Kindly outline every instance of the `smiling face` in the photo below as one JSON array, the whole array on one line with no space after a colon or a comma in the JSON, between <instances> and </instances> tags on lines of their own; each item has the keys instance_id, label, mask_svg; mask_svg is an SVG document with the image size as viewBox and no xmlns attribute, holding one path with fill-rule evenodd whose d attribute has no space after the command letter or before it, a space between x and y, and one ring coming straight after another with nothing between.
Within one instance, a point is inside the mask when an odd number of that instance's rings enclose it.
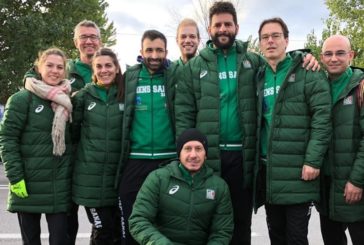
<instances>
[{"instance_id":1,"label":"smiling face","mask_svg":"<svg viewBox=\"0 0 364 245\"><path fill-rule=\"evenodd\" d=\"M58 85L61 81L61 80L65 78L65 60L62 56L54 54L50 54L46 56L39 62L37 67L43 81L49 85L53 86Z\"/></svg>"},{"instance_id":2,"label":"smiling face","mask_svg":"<svg viewBox=\"0 0 364 245\"><path fill-rule=\"evenodd\" d=\"M100 38L100 34L96 28L92 27L80 26L77 31L75 35L74 43L77 49L79 50L80 54L80 60L85 63L90 64L93 56L97 50L101 47L102 43Z\"/></svg>"},{"instance_id":3,"label":"smiling face","mask_svg":"<svg viewBox=\"0 0 364 245\"><path fill-rule=\"evenodd\" d=\"M206 152L201 142L197 141L187 141L183 146L181 150L179 159L183 166L192 174L193 174L199 171L203 165L206 158Z\"/></svg>"},{"instance_id":4,"label":"smiling face","mask_svg":"<svg viewBox=\"0 0 364 245\"><path fill-rule=\"evenodd\" d=\"M200 41L198 31L196 26L190 25L185 25L179 27L177 38L176 40L179 47L181 53L181 57L184 63L188 61L190 59L195 56Z\"/></svg>"},{"instance_id":5,"label":"smiling face","mask_svg":"<svg viewBox=\"0 0 364 245\"><path fill-rule=\"evenodd\" d=\"M354 53L351 49L350 45L350 41L344 36L338 35L327 38L323 44L322 53L320 56L321 60L327 71L330 79L333 80L337 78L344 73L348 66L350 66L351 62L354 57Z\"/></svg>"},{"instance_id":6,"label":"smiling face","mask_svg":"<svg viewBox=\"0 0 364 245\"><path fill-rule=\"evenodd\" d=\"M223 13L219 14L216 14L212 16L210 25L208 29L209 34L213 43L217 48L226 49L230 48L233 44L234 42L239 29L239 26L234 23L234 21L233 16L229 13Z\"/></svg>"},{"instance_id":7,"label":"smiling face","mask_svg":"<svg viewBox=\"0 0 364 245\"><path fill-rule=\"evenodd\" d=\"M283 29L280 24L276 23L266 23L262 28L260 32L260 49L263 54L268 61L279 61L283 60L286 55L286 49L288 45L288 38L285 38L283 33Z\"/></svg>"},{"instance_id":8,"label":"smiling face","mask_svg":"<svg viewBox=\"0 0 364 245\"><path fill-rule=\"evenodd\" d=\"M167 55L166 45L164 41L162 39L158 38L152 40L148 38L145 38L142 43L142 49L140 52L144 60L144 62L149 72L153 74L154 73L158 71L162 67Z\"/></svg>"},{"instance_id":9,"label":"smiling face","mask_svg":"<svg viewBox=\"0 0 364 245\"><path fill-rule=\"evenodd\" d=\"M113 61L112 57L111 57L107 55L102 55L94 58L92 62L93 73L95 74L97 84L99 84L108 87L112 84L114 83L116 75L120 70Z\"/></svg>"}]
</instances>

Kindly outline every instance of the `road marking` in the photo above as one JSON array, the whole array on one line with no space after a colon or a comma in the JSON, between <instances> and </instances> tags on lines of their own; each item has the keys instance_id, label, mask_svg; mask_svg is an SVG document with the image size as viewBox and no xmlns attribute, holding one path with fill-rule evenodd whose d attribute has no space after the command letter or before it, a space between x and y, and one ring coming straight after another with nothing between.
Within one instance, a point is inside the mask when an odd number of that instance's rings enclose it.
<instances>
[{"instance_id":1,"label":"road marking","mask_svg":"<svg viewBox=\"0 0 364 245\"><path fill-rule=\"evenodd\" d=\"M0 233L0 239L5 239L3 240L12 239L21 239L21 234L19 233ZM90 233L78 233L77 236L77 238L88 238L90 237ZM41 237L42 239L46 239L49 238L49 233L41 233Z\"/></svg>"}]
</instances>

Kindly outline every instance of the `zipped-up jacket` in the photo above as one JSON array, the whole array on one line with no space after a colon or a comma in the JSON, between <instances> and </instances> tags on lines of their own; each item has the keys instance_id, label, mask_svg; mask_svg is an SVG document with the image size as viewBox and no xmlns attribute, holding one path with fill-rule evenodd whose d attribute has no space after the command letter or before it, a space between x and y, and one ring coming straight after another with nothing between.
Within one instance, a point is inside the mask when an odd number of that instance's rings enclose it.
<instances>
[{"instance_id":1,"label":"zipped-up jacket","mask_svg":"<svg viewBox=\"0 0 364 245\"><path fill-rule=\"evenodd\" d=\"M137 196L129 222L129 228L132 235L139 244L178 245L198 245L229 244L233 230L233 223L232 208L228 186L223 179L213 174L212 169L203 166L200 172L196 173L191 182L187 181L182 174L179 165L179 161L173 161L168 165L160 169L153 171L146 179Z\"/></svg>"},{"instance_id":2,"label":"zipped-up jacket","mask_svg":"<svg viewBox=\"0 0 364 245\"><path fill-rule=\"evenodd\" d=\"M117 100L117 91L116 86L111 86L108 92L107 101L102 100L96 90L96 84L88 84L73 97L73 113L72 134L73 142L78 145L73 173L72 192L73 201L78 204L88 207L97 207L114 206L118 205L117 199L118 195L117 191L114 187L116 173L121 151L122 125L122 121L124 110L124 103Z\"/></svg>"}]
</instances>

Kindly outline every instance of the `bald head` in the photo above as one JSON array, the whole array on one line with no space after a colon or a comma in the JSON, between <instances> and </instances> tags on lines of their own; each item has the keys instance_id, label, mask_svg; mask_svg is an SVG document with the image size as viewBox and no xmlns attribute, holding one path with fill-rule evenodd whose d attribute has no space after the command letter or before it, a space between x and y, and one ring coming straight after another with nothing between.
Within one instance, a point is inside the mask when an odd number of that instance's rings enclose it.
<instances>
[{"instance_id":1,"label":"bald head","mask_svg":"<svg viewBox=\"0 0 364 245\"><path fill-rule=\"evenodd\" d=\"M347 50L351 50L351 45L349 40L346 36L340 35L333 35L331 36L325 40L322 47L322 48L323 53L326 48L327 48L328 44L329 46L333 44L340 44L346 47Z\"/></svg>"},{"instance_id":2,"label":"bald head","mask_svg":"<svg viewBox=\"0 0 364 245\"><path fill-rule=\"evenodd\" d=\"M342 75L350 65L352 60L354 56L354 52L351 50L351 46L350 42L348 38L342 35L333 35L326 39L323 44L321 56L321 61L325 67L328 73L330 80L334 80Z\"/></svg>"}]
</instances>

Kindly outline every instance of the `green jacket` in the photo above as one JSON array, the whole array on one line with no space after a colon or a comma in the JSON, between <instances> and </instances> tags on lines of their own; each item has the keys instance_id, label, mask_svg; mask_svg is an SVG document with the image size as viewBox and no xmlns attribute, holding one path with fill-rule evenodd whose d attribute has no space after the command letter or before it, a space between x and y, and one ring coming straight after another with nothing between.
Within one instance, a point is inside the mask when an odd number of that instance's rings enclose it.
<instances>
[{"instance_id":1,"label":"green jacket","mask_svg":"<svg viewBox=\"0 0 364 245\"><path fill-rule=\"evenodd\" d=\"M137 196L132 213L129 219L129 228L132 235L139 244L172 245L196 245L229 244L233 230L233 222L232 209L229 191L227 184L219 177L213 174L213 170L207 167L203 167L201 171L194 176L191 184L184 178L179 167L179 161L172 161L172 163L163 168L153 171L146 179Z\"/></svg>"},{"instance_id":2,"label":"green jacket","mask_svg":"<svg viewBox=\"0 0 364 245\"><path fill-rule=\"evenodd\" d=\"M131 146L131 140L130 135L132 124L134 118L136 95L136 89L139 76L140 72L142 68L142 64L138 64L128 68L124 74L125 88L125 112L123 120L122 144L122 148L121 157L120 161L117 176L118 174L116 185L120 181L120 177L126 162L129 158ZM172 123L171 127L174 135L175 128L174 111L175 85L174 70L170 70L169 68L164 70L165 92L166 99L167 105L166 105L169 112L170 122Z\"/></svg>"},{"instance_id":3,"label":"green jacket","mask_svg":"<svg viewBox=\"0 0 364 245\"><path fill-rule=\"evenodd\" d=\"M271 125L268 135L267 149L266 176L266 193L265 200L256 200L256 205L258 206L265 202L272 204L281 204L285 205L302 203L319 200L319 178L312 181L303 181L301 178L301 172L304 164L320 169L324 155L326 151L331 134L330 117L331 100L329 84L323 72L316 72L308 71L302 67L302 56L299 55L293 58L292 65L287 74L278 92L272 112ZM263 67L258 75L258 138L259 140L263 122L262 113L265 76L265 67ZM258 178L258 173L260 161L257 161L255 172L255 185Z\"/></svg>"},{"instance_id":4,"label":"green jacket","mask_svg":"<svg viewBox=\"0 0 364 245\"><path fill-rule=\"evenodd\" d=\"M359 87L364 85L364 72L357 68L352 68L353 74L349 83L339 97L338 101L333 106L333 118L332 122L333 128L333 135L324 164L329 164L331 181L330 184L330 193L323 192L322 200L321 204L325 204L325 201L329 200L329 215L332 220L343 222L355 222L364 220L364 197L360 202L353 204L347 204L343 195L346 183L349 181L357 187L364 188L364 111L363 102L359 103L358 95L363 96L363 89ZM327 210L321 210L327 216ZM327 205L319 205L323 207Z\"/></svg>"},{"instance_id":5,"label":"green jacket","mask_svg":"<svg viewBox=\"0 0 364 245\"><path fill-rule=\"evenodd\" d=\"M88 76L93 75L92 74L92 69L90 65L89 70L90 68L89 73L87 76L87 79L84 75L83 77L80 71L78 71L76 63L80 60L75 59L77 60L68 60L67 65L68 75L68 79L70 80L72 88L72 91L77 91L81 89L87 84L91 82L91 80L88 80Z\"/></svg>"},{"instance_id":6,"label":"green jacket","mask_svg":"<svg viewBox=\"0 0 364 245\"><path fill-rule=\"evenodd\" d=\"M76 94L73 98L73 103L74 107L73 112L72 135L73 141L78 144L73 175L72 190L72 197L75 203L88 207L94 207L117 206L117 191L114 187L115 178L121 150L122 126L122 119L124 111L124 103L117 101L117 90L115 85L109 89L107 101L102 100L96 90L96 85L92 83L87 85Z\"/></svg>"},{"instance_id":7,"label":"green jacket","mask_svg":"<svg viewBox=\"0 0 364 245\"><path fill-rule=\"evenodd\" d=\"M61 157L53 155L53 144L51 136L54 113L51 106L51 102L40 98L27 90L22 90L9 97L6 107L4 117L0 125L0 144L1 156L4 163L5 173L11 184L15 184L24 178L29 197L23 199L10 192L8 202L8 211L13 212L46 213L54 213L67 212L70 206L71 200L71 177L72 173L71 158L71 141L67 124L65 133L66 147L66 151Z\"/></svg>"},{"instance_id":8,"label":"green jacket","mask_svg":"<svg viewBox=\"0 0 364 245\"><path fill-rule=\"evenodd\" d=\"M184 72L181 75L181 79L178 83L175 106L176 128L177 137L185 130L189 128L197 128L208 137L209 151L207 165L213 169L215 173L220 174L220 114L220 95L219 78L217 66L217 55L209 48L204 48L197 57L190 60L185 66ZM241 142L243 146L243 158L244 180L245 186L250 186L252 181L253 171L256 149L256 86L254 78L258 68L262 63L260 57L256 54L247 52L247 48L248 44L240 41L236 41L237 61L237 88L239 123L241 126L242 135Z\"/></svg>"}]
</instances>

